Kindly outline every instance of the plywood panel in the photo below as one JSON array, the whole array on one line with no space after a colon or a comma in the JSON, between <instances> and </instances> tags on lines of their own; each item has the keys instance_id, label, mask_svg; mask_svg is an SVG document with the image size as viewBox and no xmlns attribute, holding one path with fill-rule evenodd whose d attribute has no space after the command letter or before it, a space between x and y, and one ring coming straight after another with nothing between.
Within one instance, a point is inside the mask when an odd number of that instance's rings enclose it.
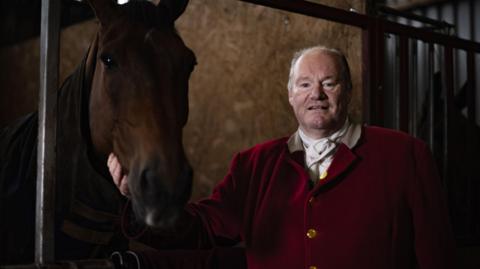
<instances>
[{"instance_id":1,"label":"plywood panel","mask_svg":"<svg viewBox=\"0 0 480 269\"><path fill-rule=\"evenodd\" d=\"M37 108L39 83L39 55L40 51L38 38L31 39L15 45L0 48L0 127L21 116L33 111ZM97 23L92 20L69 27L61 31L60 51L59 82L63 82L68 75L73 72L84 56L96 31Z\"/></svg>"},{"instance_id":2,"label":"plywood panel","mask_svg":"<svg viewBox=\"0 0 480 269\"><path fill-rule=\"evenodd\" d=\"M287 84L290 60L294 52L302 48L319 44L336 47L345 52L352 66L354 93L351 112L355 119L361 120L361 30L317 19L232 0L192 0L185 14L178 20L178 28L186 43L196 52L199 64L192 75L190 97L190 117L185 133L185 144L191 161L195 169L195 198L208 194L216 183L224 177L233 154L241 150L263 141L291 134L298 127L287 99ZM353 7L346 1L337 1L342 8ZM363 9L356 0L356 10Z\"/></svg>"}]
</instances>

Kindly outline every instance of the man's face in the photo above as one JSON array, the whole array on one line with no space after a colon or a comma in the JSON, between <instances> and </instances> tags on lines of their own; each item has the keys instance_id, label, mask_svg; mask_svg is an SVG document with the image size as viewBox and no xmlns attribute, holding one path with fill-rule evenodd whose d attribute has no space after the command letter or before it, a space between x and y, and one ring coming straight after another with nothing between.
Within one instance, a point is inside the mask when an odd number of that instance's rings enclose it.
<instances>
[{"instance_id":1,"label":"man's face","mask_svg":"<svg viewBox=\"0 0 480 269\"><path fill-rule=\"evenodd\" d=\"M292 106L296 117L301 129L309 136L313 138L318 139L329 135L341 128L346 118L348 105L351 97L350 91L347 90L341 76L341 71L340 58L325 51L313 51L305 54L298 60L294 68L293 81L293 86L289 93L289 102Z\"/></svg>"}]
</instances>

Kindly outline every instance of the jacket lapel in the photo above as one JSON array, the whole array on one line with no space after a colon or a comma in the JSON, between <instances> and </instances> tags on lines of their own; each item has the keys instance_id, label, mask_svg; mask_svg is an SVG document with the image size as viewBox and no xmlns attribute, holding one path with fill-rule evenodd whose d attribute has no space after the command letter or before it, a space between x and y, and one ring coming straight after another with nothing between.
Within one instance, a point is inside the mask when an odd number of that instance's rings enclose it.
<instances>
[{"instance_id":1,"label":"jacket lapel","mask_svg":"<svg viewBox=\"0 0 480 269\"><path fill-rule=\"evenodd\" d=\"M348 171L348 170L356 161L358 157L344 144L340 144L331 164L327 171L326 177L318 181L313 190L314 194L318 192L320 188L332 182L337 180L341 175Z\"/></svg>"}]
</instances>

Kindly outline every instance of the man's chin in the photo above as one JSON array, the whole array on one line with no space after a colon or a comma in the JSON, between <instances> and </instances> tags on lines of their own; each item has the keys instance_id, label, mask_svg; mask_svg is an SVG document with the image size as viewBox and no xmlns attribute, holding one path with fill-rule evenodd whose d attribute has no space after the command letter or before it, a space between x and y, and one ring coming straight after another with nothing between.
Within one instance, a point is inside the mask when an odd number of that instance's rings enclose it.
<instances>
[{"instance_id":1,"label":"man's chin","mask_svg":"<svg viewBox=\"0 0 480 269\"><path fill-rule=\"evenodd\" d=\"M316 121L311 121L306 124L302 126L302 130L303 130L308 134L316 136L323 136L321 137L327 136L333 133L339 129L341 128L342 124L338 124L336 121L328 120L330 121L324 120L314 120Z\"/></svg>"}]
</instances>

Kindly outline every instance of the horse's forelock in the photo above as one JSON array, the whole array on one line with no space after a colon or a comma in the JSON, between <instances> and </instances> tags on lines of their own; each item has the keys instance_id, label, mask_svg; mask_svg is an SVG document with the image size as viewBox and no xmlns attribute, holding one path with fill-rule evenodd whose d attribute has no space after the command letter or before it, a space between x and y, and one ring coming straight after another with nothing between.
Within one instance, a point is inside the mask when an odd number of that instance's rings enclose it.
<instances>
[{"instance_id":1,"label":"horse's forelock","mask_svg":"<svg viewBox=\"0 0 480 269\"><path fill-rule=\"evenodd\" d=\"M149 1L129 1L128 3L121 6L122 13L128 18L128 20L140 23L148 28L163 28L161 27L173 28L173 23L170 19L169 15L166 9L157 6Z\"/></svg>"}]
</instances>

